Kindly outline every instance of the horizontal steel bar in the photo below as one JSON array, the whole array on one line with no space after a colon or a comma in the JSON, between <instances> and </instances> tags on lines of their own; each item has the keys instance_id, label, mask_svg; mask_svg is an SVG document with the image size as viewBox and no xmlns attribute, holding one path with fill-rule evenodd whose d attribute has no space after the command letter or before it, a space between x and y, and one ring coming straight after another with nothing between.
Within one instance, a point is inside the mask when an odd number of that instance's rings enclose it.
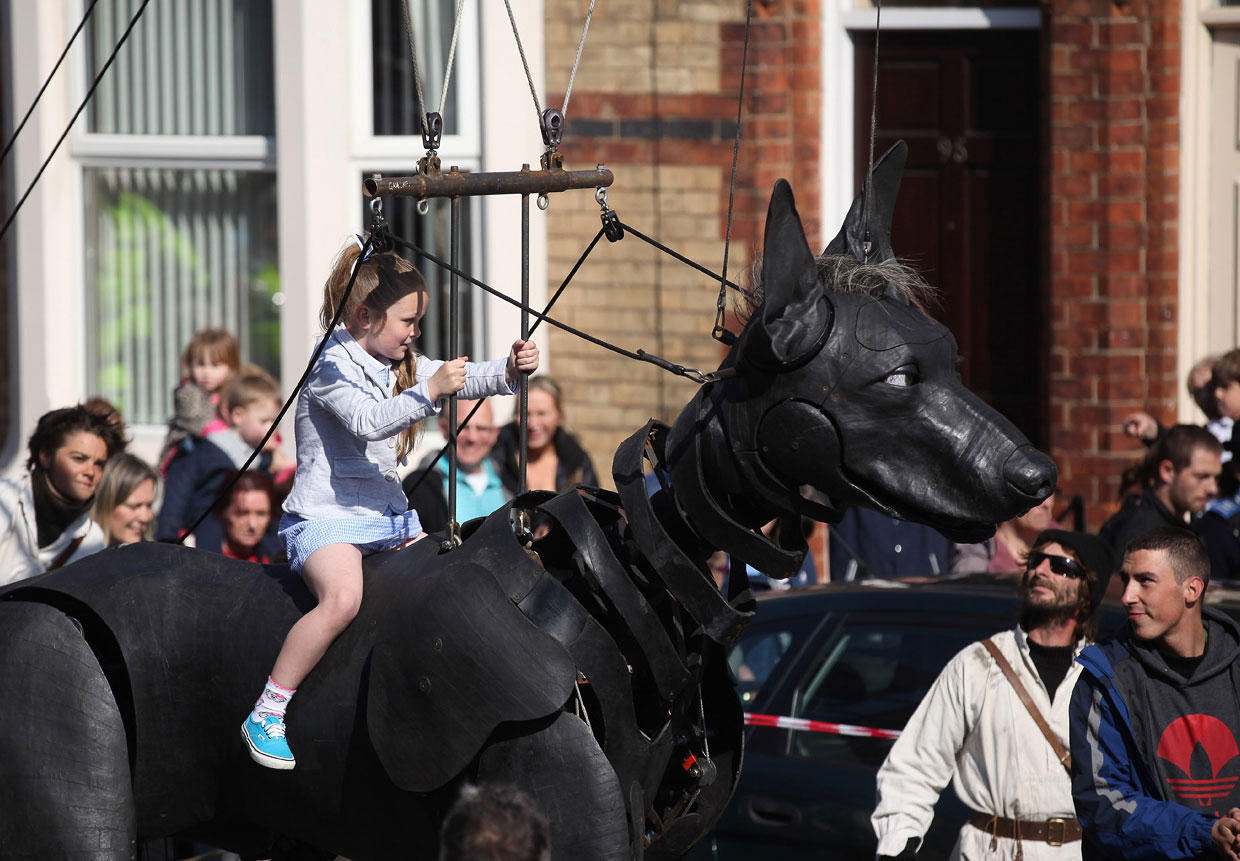
<instances>
[{"instance_id":1,"label":"horizontal steel bar","mask_svg":"<svg viewBox=\"0 0 1240 861\"><path fill-rule=\"evenodd\" d=\"M566 171L562 170L543 170L531 171L526 164L521 171L503 172L461 173L455 166L447 172L436 174L421 174L407 177L371 178L364 180L364 192L367 197L406 196L420 199L505 194L545 194L573 189L610 187L615 178L611 171L601 166L593 170Z\"/></svg>"}]
</instances>

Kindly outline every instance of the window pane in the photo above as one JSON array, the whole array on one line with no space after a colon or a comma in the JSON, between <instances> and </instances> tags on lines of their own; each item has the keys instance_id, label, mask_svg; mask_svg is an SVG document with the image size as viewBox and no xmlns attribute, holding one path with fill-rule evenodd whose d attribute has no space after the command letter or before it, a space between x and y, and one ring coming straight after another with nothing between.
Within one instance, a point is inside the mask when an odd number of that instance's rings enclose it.
<instances>
[{"instance_id":1,"label":"window pane","mask_svg":"<svg viewBox=\"0 0 1240 861\"><path fill-rule=\"evenodd\" d=\"M172 3L150 3L100 84L87 109L89 132L106 134L195 135L274 135L273 36L270 0L182 0ZM139 6L141 0L100 0L88 22L87 86L104 64Z\"/></svg>"},{"instance_id":2,"label":"window pane","mask_svg":"<svg viewBox=\"0 0 1240 861\"><path fill-rule=\"evenodd\" d=\"M409 44L404 24L402 0L372 0L374 135L421 135L421 124ZM409 14L414 33L426 111L439 111L446 61L451 45L457 4L451 0L409 0ZM457 133L456 73L454 72L442 113L445 135ZM473 62L473 51L463 44L458 44L454 65L458 70L461 62Z\"/></svg>"},{"instance_id":3,"label":"window pane","mask_svg":"<svg viewBox=\"0 0 1240 861\"><path fill-rule=\"evenodd\" d=\"M393 235L424 249L446 263L451 263L450 238L450 203L447 199L431 200L427 216L419 215L416 210L416 199L409 197L383 198L383 213ZM427 282L429 290L429 304L421 325L422 334L415 346L419 353L435 359L448 359L450 317L449 286L450 272L428 259L415 260L413 252L398 245L394 250L414 264ZM461 277L458 281L459 308L458 335L461 355L469 355L472 361L497 357L477 356L473 348L474 309L479 307L481 289ZM460 271L472 276L471 201L462 197L460 205L460 221L462 232L459 251ZM368 199L364 204L363 225L371 222L370 203Z\"/></svg>"},{"instance_id":4,"label":"window pane","mask_svg":"<svg viewBox=\"0 0 1240 861\"><path fill-rule=\"evenodd\" d=\"M821 620L818 616L805 616L751 624L745 631L740 641L728 651L729 665L738 682L738 694L746 708L757 699L759 694L772 678L785 672L776 673L777 668L786 655L793 654L804 647L805 639Z\"/></svg>"},{"instance_id":5,"label":"window pane","mask_svg":"<svg viewBox=\"0 0 1240 861\"><path fill-rule=\"evenodd\" d=\"M813 720L895 730L901 730L947 662L962 648L994 631L989 629L921 625L896 621L881 623L848 620L827 645L801 685L793 716ZM793 754L839 762L879 764L890 748L891 741L808 732L792 732Z\"/></svg>"},{"instance_id":6,"label":"window pane","mask_svg":"<svg viewBox=\"0 0 1240 861\"><path fill-rule=\"evenodd\" d=\"M173 389L179 381L179 356L192 335L205 327L223 327L237 335L244 359L279 374L278 276L276 238L276 186L274 174L225 170L113 169L86 170L87 292L90 338L90 391L114 402L132 423L164 424L171 412Z\"/></svg>"}]
</instances>

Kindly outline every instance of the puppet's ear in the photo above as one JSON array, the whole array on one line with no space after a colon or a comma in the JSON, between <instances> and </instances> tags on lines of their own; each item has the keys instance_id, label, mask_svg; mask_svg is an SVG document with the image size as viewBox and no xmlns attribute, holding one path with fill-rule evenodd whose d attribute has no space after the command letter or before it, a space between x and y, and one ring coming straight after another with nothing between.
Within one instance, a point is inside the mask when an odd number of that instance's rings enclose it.
<instances>
[{"instance_id":1,"label":"puppet's ear","mask_svg":"<svg viewBox=\"0 0 1240 861\"><path fill-rule=\"evenodd\" d=\"M827 246L823 254L850 254L860 263L876 263L894 259L890 235L895 204L908 154L907 144L901 140L892 147L875 163L868 188L872 193L870 211L866 213L867 184L863 185L847 214L839 233ZM867 218L870 247L866 252Z\"/></svg>"},{"instance_id":2,"label":"puppet's ear","mask_svg":"<svg viewBox=\"0 0 1240 861\"><path fill-rule=\"evenodd\" d=\"M764 293L763 305L742 335L740 359L765 371L778 372L792 370L809 361L821 348L830 333L833 311L818 276L817 262L809 247L790 186L785 179L776 182L769 205L764 240L762 281Z\"/></svg>"}]
</instances>

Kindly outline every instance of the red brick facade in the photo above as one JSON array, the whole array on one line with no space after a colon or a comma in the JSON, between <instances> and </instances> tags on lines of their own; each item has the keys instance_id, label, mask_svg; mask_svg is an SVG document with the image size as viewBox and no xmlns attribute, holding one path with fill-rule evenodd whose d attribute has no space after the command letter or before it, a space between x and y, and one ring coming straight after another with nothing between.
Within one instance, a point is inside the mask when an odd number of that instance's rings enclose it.
<instances>
[{"instance_id":1,"label":"red brick facade","mask_svg":"<svg viewBox=\"0 0 1240 861\"><path fill-rule=\"evenodd\" d=\"M1124 414L1145 408L1164 421L1173 421L1178 389L1176 366L1180 49L1180 7L1164 0L1052 0L1043 5L1044 299L1048 374L1043 382L1052 454L1060 465L1063 492L1082 495L1095 530L1113 507L1121 473L1142 451L1119 431ZM674 4L613 4L598 7L569 109L563 153L570 168L605 163L617 174L610 200L623 219L717 272L722 264L746 4L743 0L687 0ZM819 0L754 2L728 275L743 274L760 239L767 195L777 176L791 179L812 245L823 244L818 208L822 56ZM598 252L560 302L564 318L607 339L698 367L713 367L720 349L710 338L716 284L631 238ZM570 427L580 434L600 467L605 467L618 440L652 415L671 420L694 386L557 334L551 335L557 373L566 385ZM593 201L561 196L550 216L551 281L555 287L599 223ZM567 80L579 33L577 4L553 0L548 3L548 80Z\"/></svg>"},{"instance_id":2,"label":"red brick facade","mask_svg":"<svg viewBox=\"0 0 1240 861\"><path fill-rule=\"evenodd\" d=\"M791 180L812 244L823 244L818 222L821 77L820 13L818 0L754 2L747 62L743 64L746 0L686 0L675 4L599 4L590 28L586 52L571 95L562 150L567 168L581 168L604 162L616 175L609 202L625 222L718 273L723 262L741 70L747 68L728 267L728 279L745 283L754 248L760 244L768 196L777 177ZM716 367L723 348L710 338L718 284L631 236L617 244L600 246L556 307L566 321L631 349L640 347L681 364L706 369ZM697 386L652 367L640 365L559 333L551 333L555 372L565 385L568 426L581 436L607 484L611 456L617 443L652 416L671 421ZM549 215L550 280L555 288L598 227L598 208L589 196L560 195ZM580 4L556 1L547 3L548 81L567 81L579 34ZM548 103L560 105L564 94L552 92Z\"/></svg>"},{"instance_id":3,"label":"red brick facade","mask_svg":"<svg viewBox=\"0 0 1240 861\"><path fill-rule=\"evenodd\" d=\"M1084 496L1094 530L1114 507L1121 471L1141 455L1140 446L1120 433L1123 415L1144 408L1165 422L1174 420L1178 381L1176 367L1180 50L1179 5L1161 0L1118 4L1105 0L1064 0L1043 6L1048 50L1049 162L1047 213L1048 260L1049 390L1052 454L1060 465L1062 490Z\"/></svg>"}]
</instances>

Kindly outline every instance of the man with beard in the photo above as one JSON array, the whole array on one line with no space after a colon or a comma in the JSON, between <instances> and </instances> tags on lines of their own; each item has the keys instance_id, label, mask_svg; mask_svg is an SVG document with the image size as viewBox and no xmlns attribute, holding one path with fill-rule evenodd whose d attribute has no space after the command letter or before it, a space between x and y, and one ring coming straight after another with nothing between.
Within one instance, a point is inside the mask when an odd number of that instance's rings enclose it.
<instances>
[{"instance_id":1,"label":"man with beard","mask_svg":"<svg viewBox=\"0 0 1240 861\"><path fill-rule=\"evenodd\" d=\"M1122 601L1130 622L1114 639L1086 649L1078 659L1084 668L1070 702L1073 800L1094 856L1118 859L1240 858L1240 748L1236 742L1240 723L1240 629L1227 615L1202 605L1210 574L1209 559L1197 536L1180 528L1160 527L1142 534L1127 545L1121 573L1124 584Z\"/></svg>"},{"instance_id":2,"label":"man with beard","mask_svg":"<svg viewBox=\"0 0 1240 861\"><path fill-rule=\"evenodd\" d=\"M1081 859L1081 830L1074 814L1067 761L1068 703L1081 667L1072 661L1096 631L1095 613L1114 565L1108 546L1094 535L1047 529L1035 538L1023 573L1020 624L961 651L947 665L912 716L877 774L878 804L872 817L880 859L913 859L932 820L934 804L950 779L959 798L974 812L961 831L951 859L1022 858L1029 859Z\"/></svg>"}]
</instances>

